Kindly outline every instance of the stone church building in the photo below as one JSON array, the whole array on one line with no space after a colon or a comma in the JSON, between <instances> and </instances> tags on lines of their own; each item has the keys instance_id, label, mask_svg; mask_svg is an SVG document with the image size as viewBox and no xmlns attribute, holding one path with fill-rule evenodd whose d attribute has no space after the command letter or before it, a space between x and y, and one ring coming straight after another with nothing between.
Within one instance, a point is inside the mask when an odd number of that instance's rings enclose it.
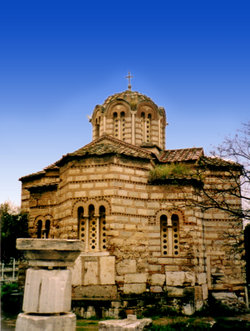
<instances>
[{"instance_id":1,"label":"stone church building","mask_svg":"<svg viewBox=\"0 0 250 331\"><path fill-rule=\"evenodd\" d=\"M191 148L171 150L165 150L165 131L167 123L165 109L157 105L148 97L130 89L108 97L103 104L95 107L91 120L93 136L92 142L74 152L62 156L60 160L40 171L21 178L22 186L22 210L29 213L29 232L32 237L43 238L80 239L84 244L84 248L73 269L73 298L86 311L97 302L105 302L107 314L116 316L126 306L139 307L138 302L144 298L158 298L162 304L180 309L185 313L190 313L200 309L211 293L223 298L232 297L240 301L245 301L245 284L244 265L240 256L232 251L233 244L225 234L232 232L240 237L241 226L233 226L229 216L221 210L202 208L201 186L210 189L219 185L222 177L230 184L227 170L229 166L235 167L235 172L240 175L239 166L219 159L209 167L202 167L202 162L212 160L205 156L202 148ZM237 205L241 203L237 197L228 197L227 203ZM202 169L202 177L197 176L198 169Z\"/></svg>"}]
</instances>

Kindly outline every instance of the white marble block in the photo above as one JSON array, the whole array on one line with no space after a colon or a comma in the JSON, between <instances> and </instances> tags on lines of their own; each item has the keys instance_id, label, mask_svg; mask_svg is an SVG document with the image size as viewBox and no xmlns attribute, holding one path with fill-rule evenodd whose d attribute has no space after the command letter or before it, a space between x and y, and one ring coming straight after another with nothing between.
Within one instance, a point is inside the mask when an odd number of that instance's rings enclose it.
<instances>
[{"instance_id":1,"label":"white marble block","mask_svg":"<svg viewBox=\"0 0 250 331\"><path fill-rule=\"evenodd\" d=\"M58 316L48 315L49 316L29 315L24 313L20 313L17 320L16 325L16 331L28 331L26 330L33 331L72 331L76 330L76 318L75 314L71 313L67 313L63 315Z\"/></svg>"},{"instance_id":2,"label":"white marble block","mask_svg":"<svg viewBox=\"0 0 250 331\"><path fill-rule=\"evenodd\" d=\"M57 313L70 312L71 308L71 270L50 270L40 269L36 270L31 268L27 270L26 277L24 296L23 305L23 311L29 313Z\"/></svg>"}]
</instances>

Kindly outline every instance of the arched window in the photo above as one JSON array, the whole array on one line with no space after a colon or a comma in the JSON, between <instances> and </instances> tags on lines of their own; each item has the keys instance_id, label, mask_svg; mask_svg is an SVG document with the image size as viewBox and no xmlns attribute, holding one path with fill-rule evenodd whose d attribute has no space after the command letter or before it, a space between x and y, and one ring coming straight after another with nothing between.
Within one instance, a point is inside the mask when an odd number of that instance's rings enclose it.
<instances>
[{"instance_id":1,"label":"arched window","mask_svg":"<svg viewBox=\"0 0 250 331\"><path fill-rule=\"evenodd\" d=\"M37 238L41 238L42 236L42 220L38 220L37 225Z\"/></svg>"},{"instance_id":2,"label":"arched window","mask_svg":"<svg viewBox=\"0 0 250 331\"><path fill-rule=\"evenodd\" d=\"M107 242L106 233L106 214L105 208L104 206L100 206L99 211L99 227L100 239L99 246L101 250L105 250L106 248L106 240Z\"/></svg>"},{"instance_id":3,"label":"arched window","mask_svg":"<svg viewBox=\"0 0 250 331\"><path fill-rule=\"evenodd\" d=\"M172 224L173 235L172 240L173 250L173 255L175 255L175 256L179 254L179 218L177 214L172 214L171 218Z\"/></svg>"},{"instance_id":4,"label":"arched window","mask_svg":"<svg viewBox=\"0 0 250 331\"><path fill-rule=\"evenodd\" d=\"M84 216L84 210L82 206L77 209L78 215L78 235L79 239L85 243L85 251L98 251L105 250L107 245L106 240L107 240L106 235L106 211L104 206L100 206L96 213L100 214L96 214L95 206L92 204L90 204L87 209L87 214L88 215Z\"/></svg>"},{"instance_id":5,"label":"arched window","mask_svg":"<svg viewBox=\"0 0 250 331\"><path fill-rule=\"evenodd\" d=\"M148 114L146 121L146 142L150 142L151 138L151 114Z\"/></svg>"},{"instance_id":6,"label":"arched window","mask_svg":"<svg viewBox=\"0 0 250 331\"><path fill-rule=\"evenodd\" d=\"M141 114L141 126L142 140L144 143L145 139L145 134L146 136L145 132L146 134L145 128L146 124L145 119L145 114L143 111Z\"/></svg>"},{"instance_id":7,"label":"arched window","mask_svg":"<svg viewBox=\"0 0 250 331\"><path fill-rule=\"evenodd\" d=\"M50 226L50 221L48 218L45 223L45 230L44 235L45 233L45 238L49 238Z\"/></svg>"},{"instance_id":8,"label":"arched window","mask_svg":"<svg viewBox=\"0 0 250 331\"><path fill-rule=\"evenodd\" d=\"M95 124L96 128L96 138L99 138L100 134L100 116L97 120L96 118L96 126Z\"/></svg>"},{"instance_id":9,"label":"arched window","mask_svg":"<svg viewBox=\"0 0 250 331\"><path fill-rule=\"evenodd\" d=\"M89 250L92 251L98 250L98 231L97 220L95 216L95 209L93 205L89 205L89 243Z\"/></svg>"},{"instance_id":10,"label":"arched window","mask_svg":"<svg viewBox=\"0 0 250 331\"><path fill-rule=\"evenodd\" d=\"M121 136L122 140L125 140L125 112L122 111L121 114Z\"/></svg>"},{"instance_id":11,"label":"arched window","mask_svg":"<svg viewBox=\"0 0 250 331\"><path fill-rule=\"evenodd\" d=\"M119 129L118 116L117 112L114 112L113 115L113 125L114 133L113 131L114 137L118 138L119 133Z\"/></svg>"},{"instance_id":12,"label":"arched window","mask_svg":"<svg viewBox=\"0 0 250 331\"><path fill-rule=\"evenodd\" d=\"M167 217L166 215L162 215L160 218L161 237L161 251L163 255L168 255L168 234L167 221Z\"/></svg>"},{"instance_id":13,"label":"arched window","mask_svg":"<svg viewBox=\"0 0 250 331\"><path fill-rule=\"evenodd\" d=\"M86 227L85 220L83 216L84 215L84 211L83 207L79 207L78 210L78 238L84 242L85 242L85 236L86 238L85 233Z\"/></svg>"},{"instance_id":14,"label":"arched window","mask_svg":"<svg viewBox=\"0 0 250 331\"><path fill-rule=\"evenodd\" d=\"M179 217L177 214L173 213L169 219L166 214L161 215L160 220L161 242L161 251L162 255L167 256L178 256L179 254Z\"/></svg>"}]
</instances>

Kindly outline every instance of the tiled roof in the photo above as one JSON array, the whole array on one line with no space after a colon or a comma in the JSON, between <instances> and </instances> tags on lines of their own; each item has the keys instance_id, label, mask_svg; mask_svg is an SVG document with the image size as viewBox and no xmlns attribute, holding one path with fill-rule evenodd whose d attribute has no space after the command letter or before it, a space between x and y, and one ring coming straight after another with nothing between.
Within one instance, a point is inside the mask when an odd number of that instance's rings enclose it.
<instances>
[{"instance_id":1,"label":"tiled roof","mask_svg":"<svg viewBox=\"0 0 250 331\"><path fill-rule=\"evenodd\" d=\"M165 163L172 162L176 162L193 161L197 160L204 155L204 153L203 148L188 148L186 149L180 149L170 150L166 150L160 153L159 157L158 155L158 160L161 162Z\"/></svg>"},{"instance_id":2,"label":"tiled roof","mask_svg":"<svg viewBox=\"0 0 250 331\"><path fill-rule=\"evenodd\" d=\"M50 182L52 183L48 183L39 185L26 186L26 189L31 192L40 192L46 190L44 191L52 190L56 189L58 185L58 182Z\"/></svg>"},{"instance_id":3,"label":"tiled roof","mask_svg":"<svg viewBox=\"0 0 250 331\"><path fill-rule=\"evenodd\" d=\"M127 90L122 92L114 94L110 96L104 101L103 106L105 107L110 103L115 100L117 100L121 99L126 101L129 103L136 103L136 104L143 101L147 101L153 103L154 105L154 102L147 96L135 91Z\"/></svg>"},{"instance_id":4,"label":"tiled roof","mask_svg":"<svg viewBox=\"0 0 250 331\"><path fill-rule=\"evenodd\" d=\"M42 170L34 173L32 173L28 175L24 176L18 179L21 181L25 181L25 180L33 178L38 177L44 176L46 173L46 171L51 170L56 170L60 169L54 164L56 163L53 163Z\"/></svg>"},{"instance_id":5,"label":"tiled roof","mask_svg":"<svg viewBox=\"0 0 250 331\"><path fill-rule=\"evenodd\" d=\"M85 156L92 155L98 156L108 154L120 154L134 157L150 159L152 158L152 153L149 151L134 145L129 144L115 138L111 136L105 135L75 151L75 152L64 155L59 161L54 164L58 165L65 159L69 158Z\"/></svg>"},{"instance_id":6,"label":"tiled roof","mask_svg":"<svg viewBox=\"0 0 250 331\"><path fill-rule=\"evenodd\" d=\"M144 148L127 143L108 135L104 135L72 153L67 154L62 156L60 160L50 165L43 170L20 178L21 181L25 181L31 179L32 177L43 176L50 170L58 170L61 164L75 158L89 156L98 156L110 154L114 154L125 155L131 157L151 160L152 159L157 158L159 162L163 163L178 162L191 161L195 161L204 156L203 148L192 148L184 149L168 150L155 154L151 151L146 148Z\"/></svg>"},{"instance_id":7,"label":"tiled roof","mask_svg":"<svg viewBox=\"0 0 250 331\"><path fill-rule=\"evenodd\" d=\"M228 167L236 169L238 168L239 170L242 169L243 166L240 164L232 160L226 160L219 157L207 157L205 156L200 159L199 165L202 166L213 168L221 168Z\"/></svg>"},{"instance_id":8,"label":"tiled roof","mask_svg":"<svg viewBox=\"0 0 250 331\"><path fill-rule=\"evenodd\" d=\"M24 176L18 179L21 181L24 181L33 177L37 177L42 176L46 173L45 172L44 170L40 171L39 171L35 173L32 173L28 175Z\"/></svg>"}]
</instances>

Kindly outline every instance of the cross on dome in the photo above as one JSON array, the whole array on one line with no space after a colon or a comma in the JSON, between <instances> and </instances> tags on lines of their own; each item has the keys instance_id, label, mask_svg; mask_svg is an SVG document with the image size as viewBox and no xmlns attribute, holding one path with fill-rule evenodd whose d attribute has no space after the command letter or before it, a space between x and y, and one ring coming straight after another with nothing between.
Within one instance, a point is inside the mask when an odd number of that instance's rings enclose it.
<instances>
[{"instance_id":1,"label":"cross on dome","mask_svg":"<svg viewBox=\"0 0 250 331\"><path fill-rule=\"evenodd\" d=\"M129 71L128 74L126 77L128 80L128 90L131 90L131 78L133 78L133 77Z\"/></svg>"}]
</instances>

